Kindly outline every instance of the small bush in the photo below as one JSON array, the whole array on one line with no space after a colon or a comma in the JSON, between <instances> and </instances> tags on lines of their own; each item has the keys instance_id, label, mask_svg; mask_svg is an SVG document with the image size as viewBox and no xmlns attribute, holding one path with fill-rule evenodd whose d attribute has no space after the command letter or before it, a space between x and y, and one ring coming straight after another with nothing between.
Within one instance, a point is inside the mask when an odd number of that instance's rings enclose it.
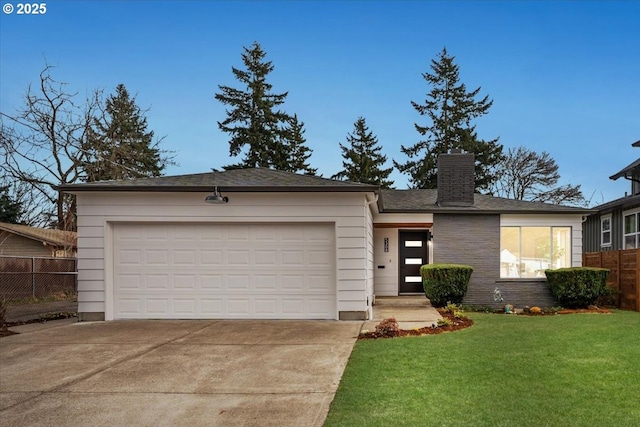
<instances>
[{"instance_id":1,"label":"small bush","mask_svg":"<svg viewBox=\"0 0 640 427\"><path fill-rule=\"evenodd\" d=\"M394 337L398 335L399 331L399 326L395 318L387 318L382 320L375 328L375 332L377 336L384 337Z\"/></svg>"},{"instance_id":2,"label":"small bush","mask_svg":"<svg viewBox=\"0 0 640 427\"><path fill-rule=\"evenodd\" d=\"M445 317L446 318L442 318L437 321L437 326L440 327L450 326L453 324L451 320Z\"/></svg>"},{"instance_id":3,"label":"small bush","mask_svg":"<svg viewBox=\"0 0 640 427\"><path fill-rule=\"evenodd\" d=\"M546 270L547 284L558 304L567 308L586 308L596 302L600 297L608 295L611 291L606 282L608 276L609 270L600 268L584 267L575 267L550 270Z\"/></svg>"},{"instance_id":4,"label":"small bush","mask_svg":"<svg viewBox=\"0 0 640 427\"><path fill-rule=\"evenodd\" d=\"M467 290L473 268L470 266L454 264L430 264L421 266L421 273L425 294L434 307L442 307L449 303L460 304Z\"/></svg>"},{"instance_id":5,"label":"small bush","mask_svg":"<svg viewBox=\"0 0 640 427\"><path fill-rule=\"evenodd\" d=\"M460 305L461 311L472 312L488 313L492 313L494 312L494 308L488 306L480 305Z\"/></svg>"}]
</instances>

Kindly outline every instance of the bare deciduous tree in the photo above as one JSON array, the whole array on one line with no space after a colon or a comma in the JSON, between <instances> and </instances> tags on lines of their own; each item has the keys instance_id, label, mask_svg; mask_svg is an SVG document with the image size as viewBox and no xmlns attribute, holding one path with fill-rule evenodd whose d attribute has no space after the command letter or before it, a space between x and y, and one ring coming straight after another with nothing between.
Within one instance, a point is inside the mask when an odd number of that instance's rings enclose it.
<instances>
[{"instance_id":1,"label":"bare deciduous tree","mask_svg":"<svg viewBox=\"0 0 640 427\"><path fill-rule=\"evenodd\" d=\"M520 200L543 202L558 204L584 206L586 202L580 189L580 185L557 185L560 179L559 168L554 159L546 152L538 153L521 146L516 149L510 148L496 168L498 178L492 190L493 195Z\"/></svg>"},{"instance_id":2,"label":"bare deciduous tree","mask_svg":"<svg viewBox=\"0 0 640 427\"><path fill-rule=\"evenodd\" d=\"M57 186L76 182L81 175L81 166L84 160L83 142L95 111L100 103L100 91L94 91L82 102L78 102L78 93L68 91L65 84L54 79L51 75L52 66L48 65L40 72L38 88L28 87L24 100L24 106L14 114L0 113L0 168L3 174L13 181L18 181L29 187L32 200L38 200L37 213L28 212L33 218L29 221L33 225L51 225L56 228L71 230L75 228L73 198L58 191Z\"/></svg>"}]
</instances>

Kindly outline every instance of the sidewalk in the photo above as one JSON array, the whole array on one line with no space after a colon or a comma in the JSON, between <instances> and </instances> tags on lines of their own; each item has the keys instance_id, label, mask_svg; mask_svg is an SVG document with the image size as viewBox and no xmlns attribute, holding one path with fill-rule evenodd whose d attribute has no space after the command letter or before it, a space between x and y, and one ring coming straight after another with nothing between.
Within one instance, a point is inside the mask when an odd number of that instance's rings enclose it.
<instances>
[{"instance_id":1,"label":"sidewalk","mask_svg":"<svg viewBox=\"0 0 640 427\"><path fill-rule=\"evenodd\" d=\"M399 325L400 329L407 330L428 327L436 323L442 317L425 296L399 296L395 297L376 297L373 309L373 319L364 322L361 330L373 331L378 323L382 320L386 318L394 317Z\"/></svg>"}]
</instances>

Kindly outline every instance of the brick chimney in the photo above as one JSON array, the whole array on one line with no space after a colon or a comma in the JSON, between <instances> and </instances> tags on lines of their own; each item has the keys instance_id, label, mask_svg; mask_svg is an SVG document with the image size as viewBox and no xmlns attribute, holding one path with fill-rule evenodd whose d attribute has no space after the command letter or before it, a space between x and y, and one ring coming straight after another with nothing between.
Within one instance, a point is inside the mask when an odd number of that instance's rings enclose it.
<instances>
[{"instance_id":1,"label":"brick chimney","mask_svg":"<svg viewBox=\"0 0 640 427\"><path fill-rule=\"evenodd\" d=\"M463 153L461 149L453 149L449 153L439 155L438 160L437 195L437 202L439 206L472 206L474 203L475 175L475 159L473 153Z\"/></svg>"}]
</instances>

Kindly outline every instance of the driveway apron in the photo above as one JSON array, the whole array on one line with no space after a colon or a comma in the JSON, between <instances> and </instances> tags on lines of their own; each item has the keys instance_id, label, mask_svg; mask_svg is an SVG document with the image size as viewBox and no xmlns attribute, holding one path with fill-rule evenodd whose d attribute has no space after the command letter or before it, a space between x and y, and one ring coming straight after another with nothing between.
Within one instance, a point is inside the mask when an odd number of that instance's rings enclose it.
<instances>
[{"instance_id":1,"label":"driveway apron","mask_svg":"<svg viewBox=\"0 0 640 427\"><path fill-rule=\"evenodd\" d=\"M322 426L361 326L362 322L317 321L202 320L198 321L138 320L71 324L0 338L0 419L3 425L18 426Z\"/></svg>"}]
</instances>

